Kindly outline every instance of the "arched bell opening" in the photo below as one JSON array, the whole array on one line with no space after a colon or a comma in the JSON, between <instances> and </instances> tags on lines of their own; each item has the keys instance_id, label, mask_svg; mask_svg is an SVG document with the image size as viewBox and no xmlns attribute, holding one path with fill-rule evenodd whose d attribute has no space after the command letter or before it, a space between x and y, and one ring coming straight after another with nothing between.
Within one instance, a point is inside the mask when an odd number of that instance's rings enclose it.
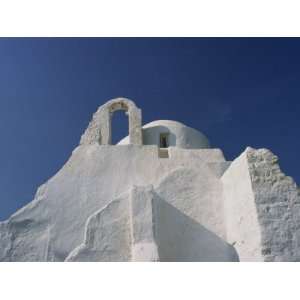
<instances>
[{"instance_id":1,"label":"arched bell opening","mask_svg":"<svg viewBox=\"0 0 300 300\"><path fill-rule=\"evenodd\" d=\"M128 113L124 110L117 110L111 114L111 143L112 145L116 145L123 137L129 135L129 122Z\"/></svg>"}]
</instances>

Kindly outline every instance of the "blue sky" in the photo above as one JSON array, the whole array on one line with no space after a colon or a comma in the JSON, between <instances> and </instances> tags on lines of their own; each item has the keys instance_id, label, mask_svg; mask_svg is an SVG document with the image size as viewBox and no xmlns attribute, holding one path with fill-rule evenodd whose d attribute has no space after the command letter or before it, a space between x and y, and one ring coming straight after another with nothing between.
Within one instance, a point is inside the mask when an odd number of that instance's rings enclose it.
<instances>
[{"instance_id":1,"label":"blue sky","mask_svg":"<svg viewBox=\"0 0 300 300\"><path fill-rule=\"evenodd\" d=\"M158 119L178 120L205 133L214 147L221 148L228 160L235 159L247 146L270 148L280 159L280 165L285 173L300 182L298 159L300 148L299 134L300 122L300 39L277 38L273 39L254 38L184 39L180 38L170 39L161 38L147 39L105 39L101 38L85 39L58 38L54 39L11 39L1 38L0 43L0 132L1 136L0 159L0 220L5 219L19 208L31 201L37 188L61 168L79 142L80 137L98 106L115 97L122 96L133 99L143 111L143 124ZM114 140L120 139L126 132L127 125L122 115L117 114L114 123Z\"/></svg>"}]
</instances>

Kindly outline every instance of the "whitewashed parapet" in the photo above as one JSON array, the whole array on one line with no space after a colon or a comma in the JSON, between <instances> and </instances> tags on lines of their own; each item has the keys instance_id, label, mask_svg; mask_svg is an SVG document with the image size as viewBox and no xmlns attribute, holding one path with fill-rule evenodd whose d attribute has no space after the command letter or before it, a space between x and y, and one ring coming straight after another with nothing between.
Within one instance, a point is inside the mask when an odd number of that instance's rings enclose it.
<instances>
[{"instance_id":1,"label":"whitewashed parapet","mask_svg":"<svg viewBox=\"0 0 300 300\"><path fill-rule=\"evenodd\" d=\"M146 187L134 187L131 192L131 221L132 243L132 261L159 261L158 247L155 240L154 231L154 223L153 206L155 198L152 186Z\"/></svg>"},{"instance_id":2,"label":"whitewashed parapet","mask_svg":"<svg viewBox=\"0 0 300 300\"><path fill-rule=\"evenodd\" d=\"M136 106L134 102L128 99L124 98L117 98L109 101L103 105L99 107L97 111L93 116L93 118L85 132L81 138L80 145L88 145L98 143L101 145L111 145L112 141L111 119L114 112L120 110L124 110L128 116L129 122L129 143L135 145L142 145L142 114L140 109Z\"/></svg>"}]
</instances>

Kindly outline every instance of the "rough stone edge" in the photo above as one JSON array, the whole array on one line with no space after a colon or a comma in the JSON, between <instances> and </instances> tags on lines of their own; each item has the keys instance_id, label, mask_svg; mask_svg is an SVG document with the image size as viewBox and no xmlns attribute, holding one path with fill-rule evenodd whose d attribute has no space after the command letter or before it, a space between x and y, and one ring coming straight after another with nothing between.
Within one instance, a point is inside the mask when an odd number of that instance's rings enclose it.
<instances>
[{"instance_id":1,"label":"rough stone edge","mask_svg":"<svg viewBox=\"0 0 300 300\"><path fill-rule=\"evenodd\" d=\"M111 132L110 124L111 126L110 114L114 112L112 109L113 106L117 106L123 104L128 107L128 116L129 128L130 144L142 145L142 111L135 104L132 100L123 97L119 97L110 100L98 108L94 114L87 128L81 137L80 141L80 145L86 145L97 144L104 145L111 144Z\"/></svg>"},{"instance_id":2,"label":"rough stone edge","mask_svg":"<svg viewBox=\"0 0 300 300\"><path fill-rule=\"evenodd\" d=\"M252 187L256 205L258 217L261 229L262 254L264 261L300 261L300 251L298 250L300 245L300 203L299 190L294 180L290 177L285 175L282 171L278 163L278 157L267 149L255 149L248 147L246 151Z\"/></svg>"}]
</instances>

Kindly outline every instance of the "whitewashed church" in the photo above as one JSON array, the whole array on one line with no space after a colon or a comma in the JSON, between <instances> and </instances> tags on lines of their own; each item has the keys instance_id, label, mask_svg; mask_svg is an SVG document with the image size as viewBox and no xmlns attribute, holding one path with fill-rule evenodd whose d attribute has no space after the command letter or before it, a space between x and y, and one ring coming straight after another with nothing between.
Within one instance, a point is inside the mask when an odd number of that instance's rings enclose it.
<instances>
[{"instance_id":1,"label":"whitewashed church","mask_svg":"<svg viewBox=\"0 0 300 300\"><path fill-rule=\"evenodd\" d=\"M269 150L248 148L232 162L226 161L221 149L212 149L207 138L200 132L176 121L159 120L142 126L142 112L132 101L124 98L118 98L110 101L99 108L82 137L80 143L62 169L38 189L34 199L4 222L0 222L0 261L193 261L197 262L277 261L300 261L300 197L296 183L281 172L277 158ZM115 145L111 145L111 117L116 110L126 110L129 122L129 135Z\"/></svg>"}]
</instances>

